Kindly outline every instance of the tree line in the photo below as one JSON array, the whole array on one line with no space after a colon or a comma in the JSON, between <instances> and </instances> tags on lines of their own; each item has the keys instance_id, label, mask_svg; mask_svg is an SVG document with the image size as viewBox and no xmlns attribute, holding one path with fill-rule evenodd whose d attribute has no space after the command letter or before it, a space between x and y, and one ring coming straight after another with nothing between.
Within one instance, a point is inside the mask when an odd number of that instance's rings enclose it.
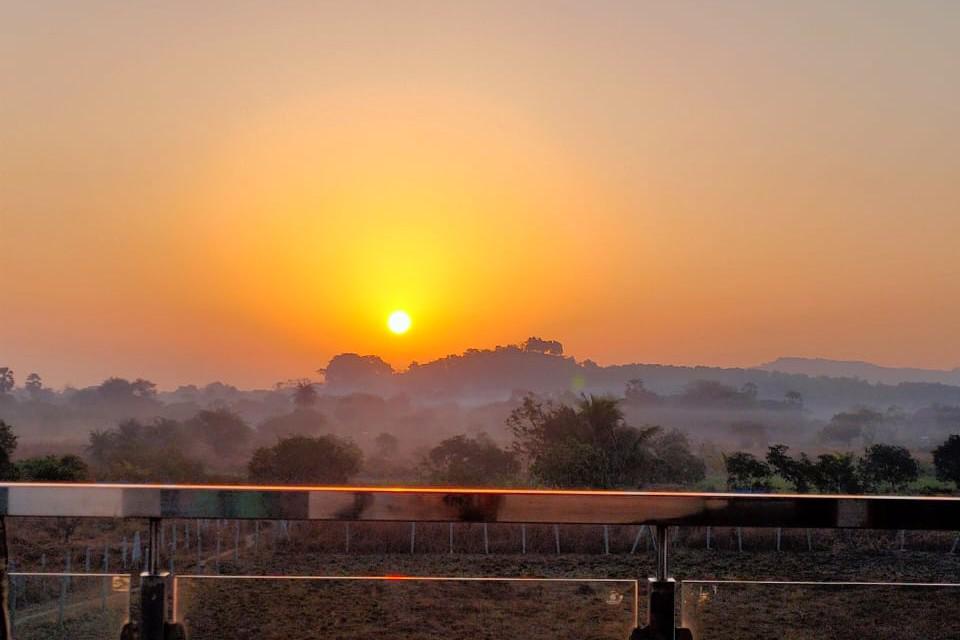
<instances>
[{"instance_id":1,"label":"tree line","mask_svg":"<svg viewBox=\"0 0 960 640\"><path fill-rule=\"evenodd\" d=\"M886 444L874 444L866 448L862 456L857 457L852 453L824 453L812 458L805 453L794 456L789 454L789 447L779 444L769 447L764 460L749 453L740 451L723 457L727 476L727 489L735 491L771 491L778 480L798 494L814 492L823 494L900 493L920 476L920 465L905 447ZM960 435L951 435L933 451L933 461L937 479L960 486Z\"/></svg>"}]
</instances>

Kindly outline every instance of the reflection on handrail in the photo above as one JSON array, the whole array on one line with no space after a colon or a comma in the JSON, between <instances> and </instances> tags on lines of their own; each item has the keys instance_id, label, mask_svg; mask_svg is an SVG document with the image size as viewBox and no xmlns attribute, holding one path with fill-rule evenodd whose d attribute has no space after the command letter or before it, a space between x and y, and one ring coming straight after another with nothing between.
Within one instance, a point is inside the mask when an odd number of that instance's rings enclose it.
<instances>
[{"instance_id":1,"label":"reflection on handrail","mask_svg":"<svg viewBox=\"0 0 960 640\"><path fill-rule=\"evenodd\" d=\"M298 487L210 485L152 485L13 483L0 483L0 516L146 518L211 518L305 520L545 523L568 524L649 524L653 525L949 530L960 529L960 497L931 497L583 491L500 489L388 487Z\"/></svg>"}]
</instances>

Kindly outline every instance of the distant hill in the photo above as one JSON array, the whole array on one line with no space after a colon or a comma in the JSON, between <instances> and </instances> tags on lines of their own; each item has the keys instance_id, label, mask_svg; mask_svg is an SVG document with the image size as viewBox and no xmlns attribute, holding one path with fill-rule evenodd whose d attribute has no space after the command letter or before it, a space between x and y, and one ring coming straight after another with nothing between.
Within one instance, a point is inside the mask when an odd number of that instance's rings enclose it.
<instances>
[{"instance_id":1,"label":"distant hill","mask_svg":"<svg viewBox=\"0 0 960 640\"><path fill-rule=\"evenodd\" d=\"M731 368L645 364L600 365L589 360L580 361L565 355L560 342L532 338L521 344L500 346L490 349L469 349L462 353L411 366L406 371L397 371L375 355L341 354L334 357L323 371L325 376L324 391L336 394L359 392L375 393L385 396L401 393L419 401L479 404L505 400L523 391L549 394L564 393L604 393L622 396L629 380L642 380L645 389L660 395L679 394L699 381L711 381L739 390L752 384L760 401L782 402L788 393L801 395L804 408L819 416L828 417L834 412L858 405L886 408L895 405L910 410L934 404L960 405L960 371L952 383L929 381L923 378L892 378L890 382L869 379L864 370L844 369L833 371L812 369L808 372L783 371L769 364L761 368ZM794 358L776 361L788 363Z\"/></svg>"},{"instance_id":2,"label":"distant hill","mask_svg":"<svg viewBox=\"0 0 960 640\"><path fill-rule=\"evenodd\" d=\"M860 361L844 361L816 358L792 357L781 357L771 362L760 365L759 369L784 373L814 376L842 377L859 379L869 382L895 385L902 383L932 383L950 385L960 385L960 368L945 370L899 367L887 367Z\"/></svg>"}]
</instances>

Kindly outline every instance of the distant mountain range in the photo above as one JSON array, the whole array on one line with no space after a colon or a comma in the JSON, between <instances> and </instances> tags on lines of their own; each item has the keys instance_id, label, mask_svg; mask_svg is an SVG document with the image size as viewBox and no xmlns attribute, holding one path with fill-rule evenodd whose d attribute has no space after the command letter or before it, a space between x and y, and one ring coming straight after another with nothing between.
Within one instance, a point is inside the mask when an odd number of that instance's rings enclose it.
<instances>
[{"instance_id":1,"label":"distant mountain range","mask_svg":"<svg viewBox=\"0 0 960 640\"><path fill-rule=\"evenodd\" d=\"M811 376L820 376L854 378L873 383L880 383L894 385L902 383L935 383L960 386L960 368L944 370L902 367L888 367L861 361L845 361L817 358L791 357L781 357L771 362L760 365L758 369L793 374L801 374Z\"/></svg>"}]
</instances>

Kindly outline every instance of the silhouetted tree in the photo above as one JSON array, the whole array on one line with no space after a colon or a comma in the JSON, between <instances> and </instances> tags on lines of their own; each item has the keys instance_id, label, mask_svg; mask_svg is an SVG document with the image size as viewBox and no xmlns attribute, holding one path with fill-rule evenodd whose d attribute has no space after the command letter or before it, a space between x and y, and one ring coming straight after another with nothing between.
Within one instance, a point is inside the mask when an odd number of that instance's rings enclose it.
<instances>
[{"instance_id":1,"label":"silhouetted tree","mask_svg":"<svg viewBox=\"0 0 960 640\"><path fill-rule=\"evenodd\" d=\"M737 452L723 457L727 475L727 489L734 490L769 491L771 487L771 473L768 465L751 454L743 452Z\"/></svg>"},{"instance_id":2,"label":"silhouetted tree","mask_svg":"<svg viewBox=\"0 0 960 640\"><path fill-rule=\"evenodd\" d=\"M30 373L26 378L24 386L31 398L36 399L43 389L42 379L38 373Z\"/></svg>"},{"instance_id":3,"label":"silhouetted tree","mask_svg":"<svg viewBox=\"0 0 960 640\"><path fill-rule=\"evenodd\" d=\"M785 393L784 400L788 407L794 409L802 409L804 403L802 394L798 391L790 390Z\"/></svg>"},{"instance_id":4,"label":"silhouetted tree","mask_svg":"<svg viewBox=\"0 0 960 640\"><path fill-rule=\"evenodd\" d=\"M625 389L625 402L631 405L651 405L659 403L661 399L659 395L647 389L642 379L636 378L627 381Z\"/></svg>"},{"instance_id":5,"label":"silhouetted tree","mask_svg":"<svg viewBox=\"0 0 960 640\"><path fill-rule=\"evenodd\" d=\"M529 337L524 344L524 351L535 352L561 356L563 355L563 346L559 341L553 340L544 340L538 337Z\"/></svg>"},{"instance_id":6,"label":"silhouetted tree","mask_svg":"<svg viewBox=\"0 0 960 640\"><path fill-rule=\"evenodd\" d=\"M882 444L875 444L868 448L858 464L858 471L862 485L866 490L877 491L883 490L894 491L902 491L908 483L915 481L919 475L919 466L905 447Z\"/></svg>"},{"instance_id":7,"label":"silhouetted tree","mask_svg":"<svg viewBox=\"0 0 960 640\"><path fill-rule=\"evenodd\" d=\"M713 380L696 380L687 385L682 394L675 396L677 402L683 406L741 409L753 406L756 400L756 385L748 383L740 390Z\"/></svg>"},{"instance_id":8,"label":"silhouetted tree","mask_svg":"<svg viewBox=\"0 0 960 640\"><path fill-rule=\"evenodd\" d=\"M293 400L296 407L301 408L311 408L317 403L318 395L315 386L310 380L300 380L294 385Z\"/></svg>"},{"instance_id":9,"label":"silhouetted tree","mask_svg":"<svg viewBox=\"0 0 960 640\"><path fill-rule=\"evenodd\" d=\"M933 452L933 456L936 473L937 478L942 481L954 482L960 488L960 435L950 435L947 440L937 447Z\"/></svg>"},{"instance_id":10,"label":"silhouetted tree","mask_svg":"<svg viewBox=\"0 0 960 640\"><path fill-rule=\"evenodd\" d=\"M463 486L501 486L510 482L517 474L521 466L513 453L503 450L483 433L476 438L460 435L445 440L429 451L423 465L424 472L430 482L439 484Z\"/></svg>"},{"instance_id":11,"label":"silhouetted tree","mask_svg":"<svg viewBox=\"0 0 960 640\"><path fill-rule=\"evenodd\" d=\"M344 353L333 357L329 362L326 368L318 370L324 377L326 385L336 389L377 391L385 389L391 383L394 372L391 366L379 357L373 355L363 356L353 353Z\"/></svg>"},{"instance_id":12,"label":"silhouetted tree","mask_svg":"<svg viewBox=\"0 0 960 640\"><path fill-rule=\"evenodd\" d=\"M270 418L266 420L258 426L257 430L263 440L287 438L293 436L318 436L327 429L327 420L325 416L315 409L307 407L297 407L290 413Z\"/></svg>"},{"instance_id":13,"label":"silhouetted tree","mask_svg":"<svg viewBox=\"0 0 960 640\"><path fill-rule=\"evenodd\" d=\"M17 446L17 437L14 432L12 426L0 419L0 480L15 480L18 472L12 462L12 458Z\"/></svg>"},{"instance_id":14,"label":"silhouetted tree","mask_svg":"<svg viewBox=\"0 0 960 640\"><path fill-rule=\"evenodd\" d=\"M202 410L184 424L187 437L193 440L198 440L219 455L225 456L228 460L238 455L249 451L254 432L243 420L239 415L224 407L220 407L212 410Z\"/></svg>"},{"instance_id":15,"label":"silhouetted tree","mask_svg":"<svg viewBox=\"0 0 960 640\"><path fill-rule=\"evenodd\" d=\"M635 428L626 424L616 399L592 396L584 397L576 407L544 405L529 395L520 407L513 410L506 422L514 437L513 449L528 466L531 477L548 486L599 488L635 487L648 480L652 473L650 441L660 427Z\"/></svg>"},{"instance_id":16,"label":"silhouetted tree","mask_svg":"<svg viewBox=\"0 0 960 640\"><path fill-rule=\"evenodd\" d=\"M815 467L813 480L818 493L829 494L843 493L848 494L856 494L862 492L862 486L859 480L853 454L848 453L819 454Z\"/></svg>"},{"instance_id":17,"label":"silhouetted tree","mask_svg":"<svg viewBox=\"0 0 960 640\"><path fill-rule=\"evenodd\" d=\"M821 430L820 436L823 441L829 443L837 443L849 446L857 438L863 438L865 443L872 443L876 430L883 418L882 414L866 407L862 407L853 411L837 413L832 418L829 424Z\"/></svg>"},{"instance_id":18,"label":"silhouetted tree","mask_svg":"<svg viewBox=\"0 0 960 640\"><path fill-rule=\"evenodd\" d=\"M0 367L0 394L7 393L13 390L15 386L14 372L9 367Z\"/></svg>"},{"instance_id":19,"label":"silhouetted tree","mask_svg":"<svg viewBox=\"0 0 960 640\"><path fill-rule=\"evenodd\" d=\"M675 429L656 435L651 441L652 458L651 463L652 468L645 482L656 484L681 485L691 485L702 481L706 475L706 466L703 460L691 451L689 441L685 434Z\"/></svg>"},{"instance_id":20,"label":"silhouetted tree","mask_svg":"<svg viewBox=\"0 0 960 640\"><path fill-rule=\"evenodd\" d=\"M399 442L396 436L390 433L382 432L376 436L374 441L376 448L376 456L383 458L389 458L393 457L397 454L399 447Z\"/></svg>"},{"instance_id":21,"label":"silhouetted tree","mask_svg":"<svg viewBox=\"0 0 960 640\"><path fill-rule=\"evenodd\" d=\"M290 484L344 484L361 470L362 452L353 442L330 435L317 437L296 436L282 439L274 446L260 448L255 451L248 465L250 479L255 482Z\"/></svg>"},{"instance_id":22,"label":"silhouetted tree","mask_svg":"<svg viewBox=\"0 0 960 640\"><path fill-rule=\"evenodd\" d=\"M804 452L796 459L786 454L789 448L782 443L769 447L766 460L770 467L787 482L791 484L794 491L798 493L808 493L815 481L815 465Z\"/></svg>"},{"instance_id":23,"label":"silhouetted tree","mask_svg":"<svg viewBox=\"0 0 960 640\"><path fill-rule=\"evenodd\" d=\"M99 480L134 482L197 482L204 479L203 465L186 453L193 449L191 440L185 436L183 426L174 420L159 419L146 425L136 420L128 420L119 424L115 429L91 432L87 450L95 477Z\"/></svg>"}]
</instances>

